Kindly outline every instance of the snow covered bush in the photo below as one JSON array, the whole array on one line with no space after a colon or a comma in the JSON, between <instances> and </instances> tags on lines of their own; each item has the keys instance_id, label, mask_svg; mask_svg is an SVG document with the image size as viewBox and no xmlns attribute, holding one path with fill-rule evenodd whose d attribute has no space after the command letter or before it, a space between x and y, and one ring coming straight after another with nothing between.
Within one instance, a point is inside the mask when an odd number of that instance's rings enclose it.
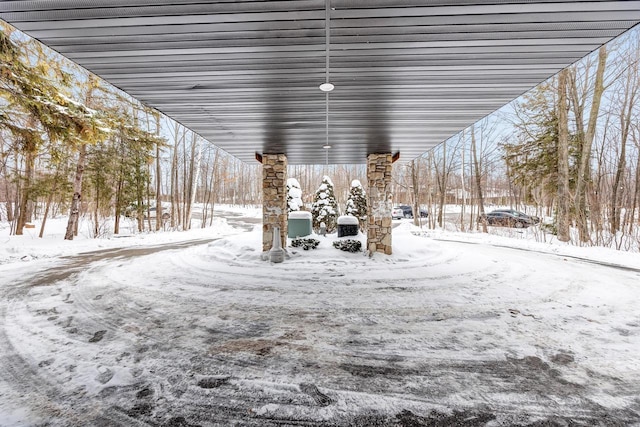
<instances>
[{"instance_id":1,"label":"snow covered bush","mask_svg":"<svg viewBox=\"0 0 640 427\"><path fill-rule=\"evenodd\" d=\"M294 178L289 178L287 181L287 198L288 212L299 211L303 205L302 196L302 192L301 187L298 180Z\"/></svg>"},{"instance_id":2,"label":"snow covered bush","mask_svg":"<svg viewBox=\"0 0 640 427\"><path fill-rule=\"evenodd\" d=\"M316 249L320 242L319 240L311 238L297 238L292 240L291 245L293 247L301 247L305 250L314 249Z\"/></svg>"},{"instance_id":3,"label":"snow covered bush","mask_svg":"<svg viewBox=\"0 0 640 427\"><path fill-rule=\"evenodd\" d=\"M345 239L347 240L342 240L334 241L333 246L337 249L344 251L355 253L356 252L360 252L362 247L360 240L349 239Z\"/></svg>"},{"instance_id":4,"label":"snow covered bush","mask_svg":"<svg viewBox=\"0 0 640 427\"><path fill-rule=\"evenodd\" d=\"M334 193L334 186L331 180L328 176L324 176L321 184L315 194L312 208L313 226L314 230L319 230L321 221L325 223L327 233L333 233L336 229L338 212L336 199Z\"/></svg>"},{"instance_id":5,"label":"snow covered bush","mask_svg":"<svg viewBox=\"0 0 640 427\"><path fill-rule=\"evenodd\" d=\"M352 180L351 186L346 206L345 214L358 218L359 226L361 230L365 229L367 222L367 213L368 215L366 193L360 181L358 180Z\"/></svg>"}]
</instances>

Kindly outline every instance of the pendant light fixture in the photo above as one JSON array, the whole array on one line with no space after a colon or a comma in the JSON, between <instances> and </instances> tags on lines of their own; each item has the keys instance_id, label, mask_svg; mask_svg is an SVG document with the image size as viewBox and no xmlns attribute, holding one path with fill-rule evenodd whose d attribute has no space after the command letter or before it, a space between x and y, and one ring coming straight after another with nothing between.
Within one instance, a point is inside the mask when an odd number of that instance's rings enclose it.
<instances>
[{"instance_id":1,"label":"pendant light fixture","mask_svg":"<svg viewBox=\"0 0 640 427\"><path fill-rule=\"evenodd\" d=\"M319 86L319 89L324 92L328 92L332 91L335 87L332 83L328 82L325 82Z\"/></svg>"}]
</instances>

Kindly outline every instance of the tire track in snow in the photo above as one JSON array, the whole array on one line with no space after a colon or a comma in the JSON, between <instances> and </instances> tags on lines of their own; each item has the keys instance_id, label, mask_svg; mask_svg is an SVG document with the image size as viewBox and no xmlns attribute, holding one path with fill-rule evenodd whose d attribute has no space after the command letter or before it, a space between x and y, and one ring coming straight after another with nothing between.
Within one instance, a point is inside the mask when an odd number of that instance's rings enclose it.
<instances>
[{"instance_id":1,"label":"tire track in snow","mask_svg":"<svg viewBox=\"0 0 640 427\"><path fill-rule=\"evenodd\" d=\"M623 410L608 409L590 400L588 390L562 378L562 371L576 368L553 365L532 347L542 344L550 345L549 354L554 356L560 342L554 338L539 340L544 328L520 306L529 303L533 309L547 309L549 296L569 298L577 291L569 286L559 289L525 289L520 283L528 283L545 267L547 259L509 263L489 262L483 253L448 254L438 261L420 260L393 265L361 263L346 275L303 282L295 265L258 272L241 270L256 267L256 261L238 260L230 268L225 258L204 248L175 253L171 258L150 256L129 261L138 267L142 279L128 278L114 271L103 282L114 263L94 264L80 282L59 281L60 300L69 292L78 305L77 318L106 325L122 346L129 346L142 371L134 385L106 390L98 397L91 419L110 425L182 424L221 425L397 425L401 422L428 425L431 420L477 420L478 426L499 415L498 425L526 425L536 418L562 424L571 419L589 426L606 417L622 424L637 421L630 404ZM121 333L120 317L139 329L149 312L137 308L147 306L151 295L158 300L151 317L165 317L164 328L151 328L138 334L145 351ZM624 381L600 376L596 381L617 386L626 395L639 391ZM154 261L171 262L175 273L161 277L153 272ZM516 334L523 347L518 354L509 354L509 334ZM379 279L358 278L365 267L379 271ZM478 294L454 300L448 293L461 291ZM116 354L104 353L97 361L108 365ZM324 407L317 402L320 394L333 402ZM339 274L340 263L336 263L325 271ZM391 267L399 267L394 278L386 273ZM108 299L102 287L117 291ZM451 408L457 408L462 415L451 414ZM513 317L507 309L519 309ZM317 388L316 398L308 392ZM46 297L34 295L35 302Z\"/></svg>"},{"instance_id":2,"label":"tire track in snow","mask_svg":"<svg viewBox=\"0 0 640 427\"><path fill-rule=\"evenodd\" d=\"M0 357L3 368L0 372L0 380L7 385L2 394L12 396L13 403L7 403L4 410L12 412L19 410L15 405L14 399L22 403L21 407L29 407L33 417L49 421L54 425L85 425L96 415L94 403L83 404L80 396L73 396L74 391L65 390L59 386L65 377L47 369L47 365L39 366L29 357L28 353L23 355L10 339L7 328L9 324L8 316L15 314L18 308L23 308L23 314L30 312L25 300L33 289L54 289L57 285L69 292L68 297L73 297L75 287L68 287L69 280L77 280L89 266L104 263L104 260L146 255L161 251L172 250L208 243L216 239L200 239L172 244L140 248L112 249L85 253L75 256L63 257L64 263L46 271L38 273L34 278L26 280L0 288L0 346L1 352ZM93 314L84 319L95 328L106 327L114 331L121 326L115 321L104 322L109 316L96 316L95 306L85 300L84 304L78 304L80 311L69 310L73 316L78 316L82 311ZM48 339L39 322L29 324L22 323L23 333L38 335L43 344L51 346L60 346L57 342ZM112 425L130 426L138 422L128 417L122 422L122 414L111 421L121 420ZM139 312L129 311L126 315L135 319ZM69 341L83 341L73 336ZM19 317L11 320L21 321ZM97 413L105 413L102 409Z\"/></svg>"},{"instance_id":3,"label":"tire track in snow","mask_svg":"<svg viewBox=\"0 0 640 427\"><path fill-rule=\"evenodd\" d=\"M28 293L29 283L24 283L2 287L0 310L0 347L2 351L0 357L1 362L0 379L7 385L3 392L12 396L26 407L38 418L46 420L50 418L60 417L70 421L80 419L82 413L65 402L65 396L61 394L57 385L38 367L34 361L22 355L12 343L7 334L8 323L7 317ZM9 405L7 410L16 410Z\"/></svg>"}]
</instances>

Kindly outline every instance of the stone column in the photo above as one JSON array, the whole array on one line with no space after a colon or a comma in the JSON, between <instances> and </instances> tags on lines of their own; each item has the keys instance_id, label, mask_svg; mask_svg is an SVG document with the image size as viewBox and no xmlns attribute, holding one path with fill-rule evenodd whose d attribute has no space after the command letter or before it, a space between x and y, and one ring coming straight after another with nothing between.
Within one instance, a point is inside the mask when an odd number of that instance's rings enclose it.
<instances>
[{"instance_id":1,"label":"stone column","mask_svg":"<svg viewBox=\"0 0 640 427\"><path fill-rule=\"evenodd\" d=\"M392 205L390 189L392 166L392 156L389 152L385 154L370 154L367 158L367 170L369 206L369 210L367 240L367 248L370 254L380 252L389 255L392 253L392 216L391 218Z\"/></svg>"},{"instance_id":2,"label":"stone column","mask_svg":"<svg viewBox=\"0 0 640 427\"><path fill-rule=\"evenodd\" d=\"M263 174L263 251L267 251L271 249L273 241L273 231L274 227L279 227L283 246L286 247L287 225L287 199L286 192L287 170L287 159L285 154L265 154L262 156Z\"/></svg>"}]
</instances>

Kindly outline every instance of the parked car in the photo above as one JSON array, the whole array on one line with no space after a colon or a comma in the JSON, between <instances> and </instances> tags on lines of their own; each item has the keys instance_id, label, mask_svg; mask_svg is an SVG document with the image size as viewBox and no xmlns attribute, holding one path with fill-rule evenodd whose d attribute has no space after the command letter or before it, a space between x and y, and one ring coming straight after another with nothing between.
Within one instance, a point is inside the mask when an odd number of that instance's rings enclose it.
<instances>
[{"instance_id":1,"label":"parked car","mask_svg":"<svg viewBox=\"0 0 640 427\"><path fill-rule=\"evenodd\" d=\"M401 208L397 206L392 209L392 219L400 219L404 218L404 210Z\"/></svg>"},{"instance_id":2,"label":"parked car","mask_svg":"<svg viewBox=\"0 0 640 427\"><path fill-rule=\"evenodd\" d=\"M413 218L413 210L411 206L404 205L400 205L393 208L392 213L392 218L395 219L409 218ZM428 217L428 213L426 210L420 209L420 217L424 218Z\"/></svg>"},{"instance_id":3,"label":"parked car","mask_svg":"<svg viewBox=\"0 0 640 427\"><path fill-rule=\"evenodd\" d=\"M511 214L516 217L521 218L526 218L533 222L535 224L540 223L540 218L536 216L529 215L524 213L523 212L512 209L497 209L491 212L506 212Z\"/></svg>"},{"instance_id":4,"label":"parked car","mask_svg":"<svg viewBox=\"0 0 640 427\"><path fill-rule=\"evenodd\" d=\"M506 210L495 210L480 217L479 221L486 221L487 224L493 226L499 226L519 228L526 228L537 223L527 215L523 216L515 214Z\"/></svg>"},{"instance_id":5,"label":"parked car","mask_svg":"<svg viewBox=\"0 0 640 427\"><path fill-rule=\"evenodd\" d=\"M155 220L157 217L157 211L156 207L151 207L153 208L149 208L148 214L145 210L144 216L144 220L150 219ZM170 218L170 214L168 212L164 211L163 211L162 215L162 219L164 220L168 220Z\"/></svg>"}]
</instances>

